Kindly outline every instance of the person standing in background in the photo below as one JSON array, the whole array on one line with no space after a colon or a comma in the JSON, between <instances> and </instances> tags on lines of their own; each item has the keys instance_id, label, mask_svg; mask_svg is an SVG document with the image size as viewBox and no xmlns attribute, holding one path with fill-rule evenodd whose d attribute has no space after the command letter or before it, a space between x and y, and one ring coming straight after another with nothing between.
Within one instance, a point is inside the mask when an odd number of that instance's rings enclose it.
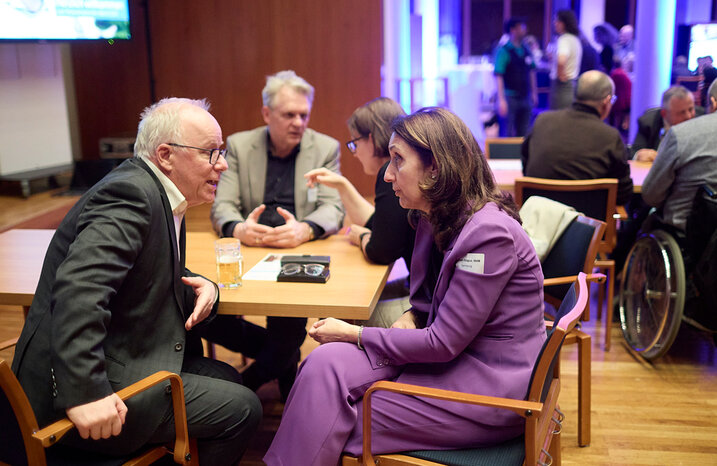
<instances>
[{"instance_id":1,"label":"person standing in background","mask_svg":"<svg viewBox=\"0 0 717 466\"><path fill-rule=\"evenodd\" d=\"M610 112L608 120L609 124L617 129L620 133L624 141L628 140L629 120L631 104L631 97L632 83L629 76L625 72L620 61L614 60L613 67L610 76L615 85L615 94L617 98Z\"/></svg>"},{"instance_id":2,"label":"person standing in background","mask_svg":"<svg viewBox=\"0 0 717 466\"><path fill-rule=\"evenodd\" d=\"M634 54L635 56L634 47L634 29L632 25L628 24L620 28L618 35L618 40L614 48L614 54L621 63L623 68L628 75L631 76L633 72Z\"/></svg>"},{"instance_id":3,"label":"person standing in background","mask_svg":"<svg viewBox=\"0 0 717 466\"><path fill-rule=\"evenodd\" d=\"M560 109L569 107L572 103L577 78L579 74L582 52L582 48L579 36L580 34L576 17L572 10L563 9L558 11L554 23L555 32L559 35L557 42L557 49L553 61L550 74L551 80L549 104L551 109Z\"/></svg>"},{"instance_id":4,"label":"person standing in background","mask_svg":"<svg viewBox=\"0 0 717 466\"><path fill-rule=\"evenodd\" d=\"M605 73L610 75L614 65L614 45L617 40L618 32L615 27L608 23L602 23L595 26L593 30L595 41L602 46L602 50L600 52L600 63Z\"/></svg>"},{"instance_id":5,"label":"person standing in background","mask_svg":"<svg viewBox=\"0 0 717 466\"><path fill-rule=\"evenodd\" d=\"M495 64L495 72L498 100L498 114L501 118L500 137L523 137L527 133L531 118L533 106L537 105L537 90L535 70L535 64L531 53L522 42L526 35L527 30L524 20L512 18L505 22L504 30L510 35L510 40L498 51Z\"/></svg>"}]
</instances>

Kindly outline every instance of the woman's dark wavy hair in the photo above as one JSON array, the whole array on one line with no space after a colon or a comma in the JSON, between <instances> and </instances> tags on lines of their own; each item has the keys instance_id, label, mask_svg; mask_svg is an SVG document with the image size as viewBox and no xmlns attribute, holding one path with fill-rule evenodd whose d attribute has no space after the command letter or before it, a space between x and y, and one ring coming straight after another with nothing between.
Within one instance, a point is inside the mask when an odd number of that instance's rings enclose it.
<instances>
[{"instance_id":1,"label":"woman's dark wavy hair","mask_svg":"<svg viewBox=\"0 0 717 466\"><path fill-rule=\"evenodd\" d=\"M407 142L419 155L425 167L436 166L436 177L419 181L419 188L430 205L428 219L433 226L435 241L441 251L445 250L451 241L459 232L471 216L488 202L493 202L520 223L518 211L511 195L501 192L497 186L487 161L470 130L461 119L447 109L434 107L420 109L412 114L395 120L392 126L393 132Z\"/></svg>"},{"instance_id":2,"label":"woman's dark wavy hair","mask_svg":"<svg viewBox=\"0 0 717 466\"><path fill-rule=\"evenodd\" d=\"M574 12L569 9L562 9L557 11L556 16L558 20L564 24L565 28L565 32L572 34L576 36L580 36L580 32L577 19Z\"/></svg>"}]
</instances>

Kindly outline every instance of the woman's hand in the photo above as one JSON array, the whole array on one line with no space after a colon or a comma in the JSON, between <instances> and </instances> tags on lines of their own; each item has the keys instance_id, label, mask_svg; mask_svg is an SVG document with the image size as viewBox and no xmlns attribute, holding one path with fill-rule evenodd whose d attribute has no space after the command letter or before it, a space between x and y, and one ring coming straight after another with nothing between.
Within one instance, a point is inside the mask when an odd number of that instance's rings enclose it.
<instances>
[{"instance_id":1,"label":"woman's hand","mask_svg":"<svg viewBox=\"0 0 717 466\"><path fill-rule=\"evenodd\" d=\"M392 324L391 328L416 329L418 328L415 314L410 310L403 313L403 315L399 318Z\"/></svg>"},{"instance_id":2,"label":"woman's hand","mask_svg":"<svg viewBox=\"0 0 717 466\"><path fill-rule=\"evenodd\" d=\"M325 186L339 190L343 188L348 181L345 177L323 167L311 170L304 175L307 181L307 186L314 187L317 183L325 185Z\"/></svg>"},{"instance_id":3,"label":"woman's hand","mask_svg":"<svg viewBox=\"0 0 717 466\"><path fill-rule=\"evenodd\" d=\"M358 339L358 335L360 327L334 318L327 318L314 323L309 332L309 336L322 344L330 342L342 342L357 343Z\"/></svg>"}]
</instances>

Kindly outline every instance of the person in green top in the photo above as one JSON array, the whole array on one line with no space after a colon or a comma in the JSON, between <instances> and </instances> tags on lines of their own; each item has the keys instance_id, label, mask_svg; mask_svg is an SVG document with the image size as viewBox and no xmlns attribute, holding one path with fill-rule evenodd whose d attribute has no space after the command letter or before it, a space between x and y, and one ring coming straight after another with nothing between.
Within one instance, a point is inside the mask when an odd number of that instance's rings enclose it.
<instances>
[{"instance_id":1,"label":"person in green top","mask_svg":"<svg viewBox=\"0 0 717 466\"><path fill-rule=\"evenodd\" d=\"M504 28L510 39L497 53L494 70L497 86L497 113L501 118L500 137L522 137L527 133L531 118L533 106L537 104L537 92L534 60L531 54L522 42L527 32L525 21L517 18L512 18L506 21Z\"/></svg>"}]
</instances>

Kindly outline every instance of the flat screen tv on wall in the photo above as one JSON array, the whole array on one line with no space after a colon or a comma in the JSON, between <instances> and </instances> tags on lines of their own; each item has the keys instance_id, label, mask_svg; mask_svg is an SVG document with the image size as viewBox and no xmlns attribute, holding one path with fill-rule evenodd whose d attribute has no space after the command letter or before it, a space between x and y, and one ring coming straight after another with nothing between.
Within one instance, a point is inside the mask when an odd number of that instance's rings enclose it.
<instances>
[{"instance_id":1,"label":"flat screen tv on wall","mask_svg":"<svg viewBox=\"0 0 717 466\"><path fill-rule=\"evenodd\" d=\"M698 65L697 60L699 57L711 56L716 63L717 61L717 23L708 23L706 24L692 24L690 32L690 38L688 60L688 68L693 71L697 70Z\"/></svg>"},{"instance_id":2,"label":"flat screen tv on wall","mask_svg":"<svg viewBox=\"0 0 717 466\"><path fill-rule=\"evenodd\" d=\"M92 39L113 40L130 38L128 0L0 0L0 40L73 40Z\"/></svg>"}]
</instances>

